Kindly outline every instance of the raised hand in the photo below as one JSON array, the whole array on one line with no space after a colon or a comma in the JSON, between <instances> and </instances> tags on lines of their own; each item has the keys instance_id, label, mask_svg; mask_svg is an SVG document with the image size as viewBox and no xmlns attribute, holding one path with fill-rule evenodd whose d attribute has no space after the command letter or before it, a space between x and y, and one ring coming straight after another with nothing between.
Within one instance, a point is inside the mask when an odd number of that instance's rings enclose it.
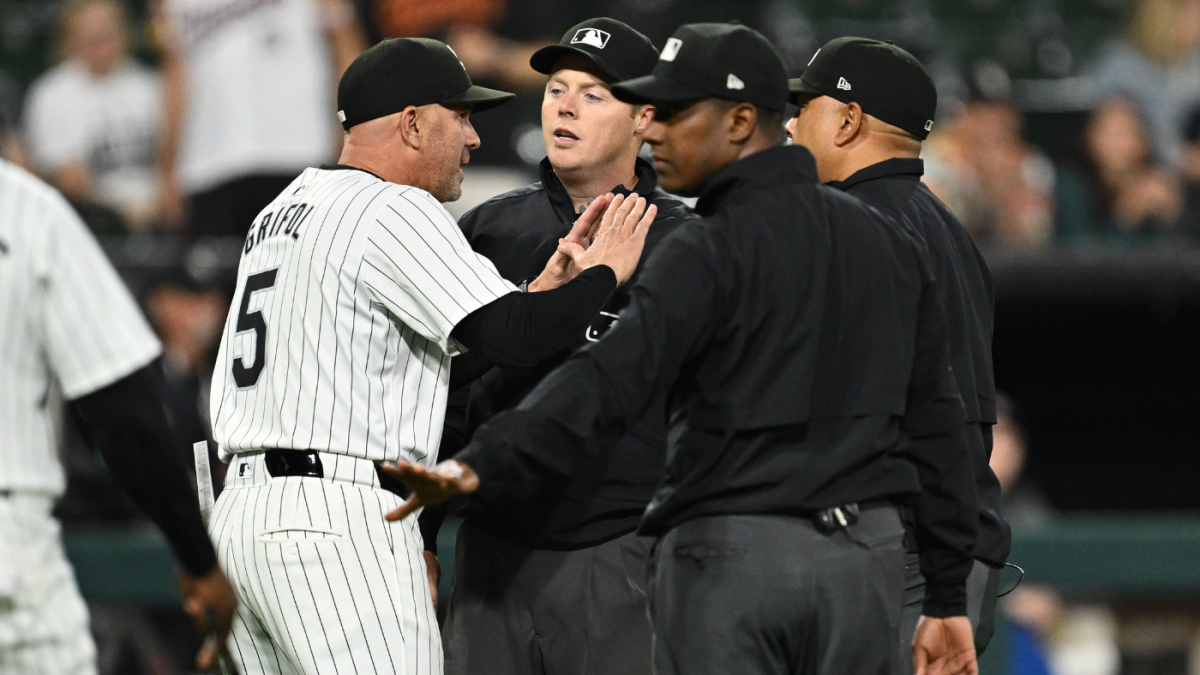
<instances>
[{"instance_id":1,"label":"raised hand","mask_svg":"<svg viewBox=\"0 0 1200 675\"><path fill-rule=\"evenodd\" d=\"M380 466L383 470L407 485L412 489L412 494L404 504L384 516L387 521L395 521L403 519L422 506L440 503L454 495L474 492L479 487L479 478L468 465L454 460L447 460L429 468L419 464L409 464L403 461L397 464L385 463Z\"/></svg>"},{"instance_id":2,"label":"raised hand","mask_svg":"<svg viewBox=\"0 0 1200 675\"><path fill-rule=\"evenodd\" d=\"M942 618L922 616L918 624L912 647L916 675L979 675L974 644L974 635L969 619L965 616Z\"/></svg>"},{"instance_id":3,"label":"raised hand","mask_svg":"<svg viewBox=\"0 0 1200 675\"><path fill-rule=\"evenodd\" d=\"M549 290L558 287L574 278L580 270L574 264L570 256L560 250L556 250L537 279L532 282L527 289L533 292ZM590 244L593 235L600 225L605 210L613 199L613 194L606 194L595 199L575 223L567 237L559 241L574 243L586 249Z\"/></svg>"},{"instance_id":4,"label":"raised hand","mask_svg":"<svg viewBox=\"0 0 1200 675\"><path fill-rule=\"evenodd\" d=\"M645 242L645 238L657 212L657 207L651 204L647 209L647 202L643 197L629 198L619 195L614 197L605 210L590 245L586 247L575 241L561 240L558 251L568 255L580 271L599 264L608 265L616 274L618 285L624 284L637 268Z\"/></svg>"}]
</instances>

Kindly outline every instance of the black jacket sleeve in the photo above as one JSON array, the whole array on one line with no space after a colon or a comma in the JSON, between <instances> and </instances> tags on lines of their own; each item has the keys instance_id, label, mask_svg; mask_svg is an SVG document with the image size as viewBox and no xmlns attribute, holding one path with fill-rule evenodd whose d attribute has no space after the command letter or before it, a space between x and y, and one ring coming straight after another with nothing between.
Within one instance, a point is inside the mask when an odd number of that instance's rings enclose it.
<instances>
[{"instance_id":1,"label":"black jacket sleeve","mask_svg":"<svg viewBox=\"0 0 1200 675\"><path fill-rule=\"evenodd\" d=\"M161 395L151 364L108 386L72 401L71 406L81 422L86 437L97 447L111 471L136 504L164 533L188 573L197 576L208 574L216 565L216 554L201 518L196 493L184 463L178 452L161 403Z\"/></svg>"},{"instance_id":2,"label":"black jacket sleeve","mask_svg":"<svg viewBox=\"0 0 1200 675\"><path fill-rule=\"evenodd\" d=\"M903 428L909 440L908 458L917 469L922 491L913 505L921 570L927 582L923 614L935 617L966 615L966 581L973 564L970 552L976 541L979 508L975 482L965 436L965 413L952 372L944 311L935 282L930 276L922 292L918 316L916 349Z\"/></svg>"},{"instance_id":3,"label":"black jacket sleeve","mask_svg":"<svg viewBox=\"0 0 1200 675\"><path fill-rule=\"evenodd\" d=\"M719 281L729 276L718 269L711 244L681 236L681 229L656 247L617 322L600 340L578 351L544 379L515 409L501 413L477 429L468 446L455 457L474 469L481 478L480 495L485 497L491 483L532 481L571 475L584 461L617 440L641 418L660 392L671 386L682 364L705 346L720 313Z\"/></svg>"},{"instance_id":4,"label":"black jacket sleeve","mask_svg":"<svg viewBox=\"0 0 1200 675\"><path fill-rule=\"evenodd\" d=\"M535 293L509 293L479 308L461 320L451 333L453 338L491 364L504 367L531 367L560 349L579 331L583 330L601 309L617 286L615 274L607 265L597 265L584 271L571 281L556 289Z\"/></svg>"}]
</instances>

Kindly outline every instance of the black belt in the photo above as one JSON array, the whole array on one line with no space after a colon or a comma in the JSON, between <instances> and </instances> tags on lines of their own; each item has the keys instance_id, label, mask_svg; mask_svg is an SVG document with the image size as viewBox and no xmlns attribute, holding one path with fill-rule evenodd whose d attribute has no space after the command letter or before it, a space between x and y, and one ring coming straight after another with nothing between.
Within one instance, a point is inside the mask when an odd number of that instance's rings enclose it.
<instances>
[{"instance_id":1,"label":"black belt","mask_svg":"<svg viewBox=\"0 0 1200 675\"><path fill-rule=\"evenodd\" d=\"M290 476L324 478L323 464L317 451L305 450L270 449L265 451L264 463L269 474L274 477ZM409 489L401 482L385 472L377 461L373 463L381 488L406 499L410 493Z\"/></svg>"},{"instance_id":2,"label":"black belt","mask_svg":"<svg viewBox=\"0 0 1200 675\"><path fill-rule=\"evenodd\" d=\"M817 529L824 532L832 532L838 529L846 528L857 523L860 513L878 508L889 507L893 508L897 506L890 500L873 500L859 503L849 503L810 512L804 515L811 519Z\"/></svg>"}]
</instances>

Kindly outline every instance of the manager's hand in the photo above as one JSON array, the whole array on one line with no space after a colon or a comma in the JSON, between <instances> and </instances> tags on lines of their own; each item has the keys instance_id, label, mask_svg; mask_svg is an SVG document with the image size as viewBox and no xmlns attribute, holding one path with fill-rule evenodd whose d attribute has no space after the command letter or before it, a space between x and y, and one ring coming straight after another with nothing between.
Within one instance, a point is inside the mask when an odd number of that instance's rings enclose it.
<instances>
[{"instance_id":1,"label":"manager's hand","mask_svg":"<svg viewBox=\"0 0 1200 675\"><path fill-rule=\"evenodd\" d=\"M206 634L206 638L196 658L196 667L207 672L216 665L218 655L225 647L238 601L233 588L218 565L204 576L195 577L184 573L179 574L178 583L184 598L184 608L199 632Z\"/></svg>"},{"instance_id":2,"label":"manager's hand","mask_svg":"<svg viewBox=\"0 0 1200 675\"><path fill-rule=\"evenodd\" d=\"M969 619L965 616L941 618L921 616L915 634L912 647L916 675L979 675L974 643L974 635Z\"/></svg>"},{"instance_id":3,"label":"manager's hand","mask_svg":"<svg viewBox=\"0 0 1200 675\"><path fill-rule=\"evenodd\" d=\"M560 245L565 242L575 244L586 250L602 222L602 218L615 195L608 193L595 199L578 219L566 237L560 240ZM551 290L565 284L578 275L579 271L571 257L561 250L555 250L541 274L529 285L528 290L532 292Z\"/></svg>"},{"instance_id":4,"label":"manager's hand","mask_svg":"<svg viewBox=\"0 0 1200 675\"><path fill-rule=\"evenodd\" d=\"M633 274L640 260L647 234L657 212L657 206L648 204L645 198L631 196L627 199L617 194L606 208L589 246L585 247L568 239L560 240L558 252L569 256L577 269L582 270L601 264L607 265L614 271L618 285L625 284Z\"/></svg>"},{"instance_id":5,"label":"manager's hand","mask_svg":"<svg viewBox=\"0 0 1200 675\"><path fill-rule=\"evenodd\" d=\"M451 459L439 463L430 469L418 464L409 464L405 462L380 464L382 469L405 484L412 490L412 494L404 504L384 516L387 521L401 520L423 506L441 503L454 495L474 492L479 486L479 478L468 465Z\"/></svg>"}]
</instances>

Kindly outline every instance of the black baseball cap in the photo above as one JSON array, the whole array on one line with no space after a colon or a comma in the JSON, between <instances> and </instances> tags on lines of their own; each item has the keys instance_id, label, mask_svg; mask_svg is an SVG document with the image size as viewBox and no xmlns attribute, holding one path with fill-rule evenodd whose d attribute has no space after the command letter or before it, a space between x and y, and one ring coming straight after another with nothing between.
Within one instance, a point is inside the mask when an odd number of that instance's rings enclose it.
<instances>
[{"instance_id":1,"label":"black baseball cap","mask_svg":"<svg viewBox=\"0 0 1200 675\"><path fill-rule=\"evenodd\" d=\"M668 39L651 74L614 85L613 92L621 100L632 103L648 103L656 101L688 101L714 97L734 101L748 102L766 109L783 112L788 99L788 80L782 57L763 35L743 25L719 23L684 24Z\"/></svg>"},{"instance_id":2,"label":"black baseball cap","mask_svg":"<svg viewBox=\"0 0 1200 675\"><path fill-rule=\"evenodd\" d=\"M513 98L514 94L473 85L465 68L453 51L441 41L424 38L394 38L381 41L355 59L340 78L337 95L338 117L346 131L360 123L399 112L410 106L421 106L435 103L452 104L471 104L476 112L497 106Z\"/></svg>"},{"instance_id":3,"label":"black baseball cap","mask_svg":"<svg viewBox=\"0 0 1200 675\"><path fill-rule=\"evenodd\" d=\"M843 37L826 42L813 57L800 78L789 80L792 103L801 95L825 95L845 103L857 102L864 112L923 139L927 137L932 128L937 102L937 93L932 78L922 64L908 52L891 43L855 37Z\"/></svg>"},{"instance_id":4,"label":"black baseball cap","mask_svg":"<svg viewBox=\"0 0 1200 675\"><path fill-rule=\"evenodd\" d=\"M649 74L660 56L658 51L647 37L621 21L605 17L588 19L568 29L558 44L546 46L535 52L530 59L530 65L535 71L545 74L551 74L556 63L564 56L572 54L582 55L592 62L613 81L627 80Z\"/></svg>"}]
</instances>

